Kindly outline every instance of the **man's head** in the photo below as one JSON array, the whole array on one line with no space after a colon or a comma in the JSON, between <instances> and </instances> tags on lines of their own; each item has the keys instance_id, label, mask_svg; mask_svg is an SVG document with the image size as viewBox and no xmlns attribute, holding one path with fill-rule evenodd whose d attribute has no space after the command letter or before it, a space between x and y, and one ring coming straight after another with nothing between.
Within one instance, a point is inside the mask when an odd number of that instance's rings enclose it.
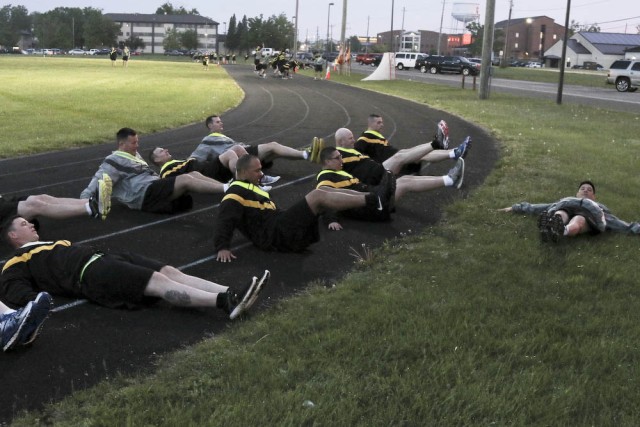
<instances>
[{"instance_id":1,"label":"man's head","mask_svg":"<svg viewBox=\"0 0 640 427\"><path fill-rule=\"evenodd\" d=\"M170 154L169 150L161 147L155 147L149 154L149 159L151 162L153 164L160 167L164 165L164 164L172 159L172 155Z\"/></svg>"},{"instance_id":2,"label":"man's head","mask_svg":"<svg viewBox=\"0 0 640 427\"><path fill-rule=\"evenodd\" d=\"M263 176L261 163L258 157L249 154L245 154L239 158L236 164L236 179L246 181L255 185L259 185Z\"/></svg>"},{"instance_id":3,"label":"man's head","mask_svg":"<svg viewBox=\"0 0 640 427\"><path fill-rule=\"evenodd\" d=\"M589 180L585 180L579 184L578 190L576 196L576 197L581 198L585 198L590 199L595 201L595 187L593 183Z\"/></svg>"},{"instance_id":4,"label":"man's head","mask_svg":"<svg viewBox=\"0 0 640 427\"><path fill-rule=\"evenodd\" d=\"M374 131L381 132L384 126L383 124L383 120L381 116L377 114L370 114L368 118L368 129Z\"/></svg>"},{"instance_id":5,"label":"man's head","mask_svg":"<svg viewBox=\"0 0 640 427\"><path fill-rule=\"evenodd\" d=\"M355 143L355 139L352 132L346 128L339 128L335 133L336 146L346 148L354 148Z\"/></svg>"},{"instance_id":6,"label":"man's head","mask_svg":"<svg viewBox=\"0 0 640 427\"><path fill-rule=\"evenodd\" d=\"M323 169L340 170L342 169L343 165L342 157L339 151L334 147L330 146L322 149L319 156L321 165L322 165Z\"/></svg>"},{"instance_id":7,"label":"man's head","mask_svg":"<svg viewBox=\"0 0 640 427\"><path fill-rule=\"evenodd\" d=\"M34 225L32 223L20 216L13 216L4 221L0 228L1 238L12 247L17 248L27 243L38 241L39 237Z\"/></svg>"},{"instance_id":8,"label":"man's head","mask_svg":"<svg viewBox=\"0 0 640 427\"><path fill-rule=\"evenodd\" d=\"M130 128L122 128L116 134L118 146L119 150L123 151L135 156L137 152L138 148L138 136L136 131Z\"/></svg>"},{"instance_id":9,"label":"man's head","mask_svg":"<svg viewBox=\"0 0 640 427\"><path fill-rule=\"evenodd\" d=\"M207 117L205 121L205 124L207 128L208 128L210 132L221 132L223 129L223 123L220 117L216 115L212 115L208 117Z\"/></svg>"}]
</instances>

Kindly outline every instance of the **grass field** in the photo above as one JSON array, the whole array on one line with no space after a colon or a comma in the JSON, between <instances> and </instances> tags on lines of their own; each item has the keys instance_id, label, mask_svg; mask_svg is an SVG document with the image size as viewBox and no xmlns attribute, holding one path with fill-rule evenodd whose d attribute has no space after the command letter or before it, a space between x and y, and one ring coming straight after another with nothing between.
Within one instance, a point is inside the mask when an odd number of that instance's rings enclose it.
<instances>
[{"instance_id":1,"label":"grass field","mask_svg":"<svg viewBox=\"0 0 640 427\"><path fill-rule=\"evenodd\" d=\"M68 425L189 425L474 426L498 425L635 426L640 422L640 348L640 277L636 265L640 250L638 237L605 234L597 237L580 237L554 245L542 245L538 240L534 219L495 211L519 201L543 202L574 194L580 179L595 180L598 198L622 218L639 219L636 197L640 184L636 169L640 154L639 113L623 113L534 99L523 100L494 93L489 100L479 101L475 92L412 82L361 82L358 77L331 76L333 80L412 99L450 112L486 128L501 141L502 158L484 185L447 209L443 221L418 235L392 243L361 258L348 278L334 286L317 285L279 307L233 327L233 332L164 358L154 375L111 380L47 408L44 413L24 415L15 425L53 424ZM473 150L482 149L482 141L476 141ZM150 119L161 112L146 111Z\"/></svg>"}]
</instances>

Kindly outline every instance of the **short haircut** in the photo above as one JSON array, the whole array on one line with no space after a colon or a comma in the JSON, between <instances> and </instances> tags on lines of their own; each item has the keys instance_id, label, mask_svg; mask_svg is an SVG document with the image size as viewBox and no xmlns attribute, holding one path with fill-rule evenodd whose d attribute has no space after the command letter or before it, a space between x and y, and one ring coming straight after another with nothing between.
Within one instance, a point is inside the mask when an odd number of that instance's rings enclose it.
<instances>
[{"instance_id":1,"label":"short haircut","mask_svg":"<svg viewBox=\"0 0 640 427\"><path fill-rule=\"evenodd\" d=\"M243 172L249 168L249 166L253 160L254 159L260 159L256 156L251 154L246 154L238 158L236 165L236 173L239 174Z\"/></svg>"},{"instance_id":2,"label":"short haircut","mask_svg":"<svg viewBox=\"0 0 640 427\"><path fill-rule=\"evenodd\" d=\"M18 218L22 217L19 215L12 215L3 221L0 225L0 238L3 242L9 246L13 246L12 242L8 236L9 232L13 231L14 227L13 222Z\"/></svg>"},{"instance_id":3,"label":"short haircut","mask_svg":"<svg viewBox=\"0 0 640 427\"><path fill-rule=\"evenodd\" d=\"M215 118L220 117L217 115L211 115L207 117L205 121L205 126L208 128L210 124L212 124Z\"/></svg>"},{"instance_id":4,"label":"short haircut","mask_svg":"<svg viewBox=\"0 0 640 427\"><path fill-rule=\"evenodd\" d=\"M323 164L328 160L330 159L333 153L337 151L337 148L332 146L327 146L321 150L319 155L320 163Z\"/></svg>"},{"instance_id":5,"label":"short haircut","mask_svg":"<svg viewBox=\"0 0 640 427\"><path fill-rule=\"evenodd\" d=\"M157 158L155 154L154 154L156 150L160 148L161 147L155 147L155 148L151 150L148 154L148 158L151 163L157 166L160 166L157 161Z\"/></svg>"},{"instance_id":6,"label":"short haircut","mask_svg":"<svg viewBox=\"0 0 640 427\"><path fill-rule=\"evenodd\" d=\"M121 141L125 141L129 136L136 136L137 134L138 133L134 130L130 128L124 127L126 128L121 128L116 134L117 142L120 143Z\"/></svg>"},{"instance_id":7,"label":"short haircut","mask_svg":"<svg viewBox=\"0 0 640 427\"><path fill-rule=\"evenodd\" d=\"M578 189L583 185L586 184L590 185L592 187L594 194L596 193L596 189L595 186L592 181L588 180L584 180L579 184Z\"/></svg>"},{"instance_id":8,"label":"short haircut","mask_svg":"<svg viewBox=\"0 0 640 427\"><path fill-rule=\"evenodd\" d=\"M336 141L343 140L341 139L346 139L347 136L350 131L349 129L345 128L340 128L335 132L335 136Z\"/></svg>"}]
</instances>

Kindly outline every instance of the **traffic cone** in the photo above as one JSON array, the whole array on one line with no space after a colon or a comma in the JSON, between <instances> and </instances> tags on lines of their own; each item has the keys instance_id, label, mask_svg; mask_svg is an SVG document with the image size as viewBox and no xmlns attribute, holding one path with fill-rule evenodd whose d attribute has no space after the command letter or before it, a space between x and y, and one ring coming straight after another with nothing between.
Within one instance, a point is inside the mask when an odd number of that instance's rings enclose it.
<instances>
[{"instance_id":1,"label":"traffic cone","mask_svg":"<svg viewBox=\"0 0 640 427\"><path fill-rule=\"evenodd\" d=\"M330 66L328 66L327 68L326 77L325 75L325 80L330 80Z\"/></svg>"}]
</instances>

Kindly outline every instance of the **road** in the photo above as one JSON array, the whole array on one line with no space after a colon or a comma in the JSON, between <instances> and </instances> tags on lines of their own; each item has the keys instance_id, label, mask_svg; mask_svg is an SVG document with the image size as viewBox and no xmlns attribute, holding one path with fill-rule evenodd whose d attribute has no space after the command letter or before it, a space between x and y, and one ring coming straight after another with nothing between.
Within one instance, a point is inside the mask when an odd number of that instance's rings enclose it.
<instances>
[{"instance_id":1,"label":"road","mask_svg":"<svg viewBox=\"0 0 640 427\"><path fill-rule=\"evenodd\" d=\"M564 84L563 89L562 102L587 105L619 111L640 113L640 91L619 93L612 84L604 88L590 87ZM547 83L495 78L490 78L490 92L506 93L526 97L538 97L556 101L558 92L558 83ZM400 79L420 81L461 87L462 76L455 74L436 74L422 73L414 69L396 70L396 77ZM364 73L373 73L374 67L354 64L352 70ZM465 80L465 85L468 89L473 87L473 77L467 76ZM480 78L476 77L476 84L480 85ZM545 70L537 70L541 72L552 72ZM607 77L603 76L603 81Z\"/></svg>"}]
</instances>

